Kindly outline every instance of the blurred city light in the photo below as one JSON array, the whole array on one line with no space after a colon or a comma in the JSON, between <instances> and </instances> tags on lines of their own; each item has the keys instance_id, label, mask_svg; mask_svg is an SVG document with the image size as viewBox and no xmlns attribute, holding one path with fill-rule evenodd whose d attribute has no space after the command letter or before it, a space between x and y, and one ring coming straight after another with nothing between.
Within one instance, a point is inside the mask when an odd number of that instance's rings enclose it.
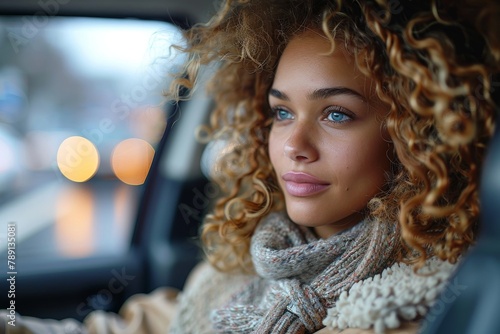
<instances>
[{"instance_id":1,"label":"blurred city light","mask_svg":"<svg viewBox=\"0 0 500 334\"><path fill-rule=\"evenodd\" d=\"M57 164L59 169L64 176L70 180L76 182L85 182L94 176L98 169L99 165L99 155L95 146L86 138L78 136L73 136L64 140L59 147L57 154Z\"/></svg>"},{"instance_id":2,"label":"blurred city light","mask_svg":"<svg viewBox=\"0 0 500 334\"><path fill-rule=\"evenodd\" d=\"M123 182L130 185L139 185L143 184L149 171L153 158L155 152L152 146L145 140L137 138L132 138L120 142L114 149L111 156L111 164L113 171L117 177Z\"/></svg>"},{"instance_id":3,"label":"blurred city light","mask_svg":"<svg viewBox=\"0 0 500 334\"><path fill-rule=\"evenodd\" d=\"M92 193L89 189L73 187L75 188L67 188L59 194L56 204L56 212L55 231L56 247L59 254L66 257L78 258L88 256L94 252L95 245L94 245L96 237L94 228L95 200Z\"/></svg>"},{"instance_id":4,"label":"blurred city light","mask_svg":"<svg viewBox=\"0 0 500 334\"><path fill-rule=\"evenodd\" d=\"M166 104L162 92L170 85L170 73L178 71L184 57L171 47L172 43L182 44L182 35L178 28L167 22L131 19L52 17L48 25L38 27L32 36L22 40L22 44L13 44L12 35L21 36L26 30L26 16L0 15L0 145L0 221L18 221L20 225L18 238L24 242L23 255L37 257L51 256L54 248L60 256L83 257L93 254L128 249L130 236L133 232L138 199L142 192L136 185L144 183L157 145L165 129L167 110L172 107ZM141 138L142 140L125 141L115 149L118 144L128 138Z\"/></svg>"}]
</instances>

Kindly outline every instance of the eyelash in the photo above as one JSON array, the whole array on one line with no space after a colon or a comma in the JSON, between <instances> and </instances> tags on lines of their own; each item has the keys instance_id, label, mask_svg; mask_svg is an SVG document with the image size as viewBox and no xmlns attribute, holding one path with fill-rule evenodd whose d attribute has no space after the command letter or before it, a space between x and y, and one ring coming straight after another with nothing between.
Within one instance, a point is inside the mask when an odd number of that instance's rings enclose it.
<instances>
[{"instance_id":1,"label":"eyelash","mask_svg":"<svg viewBox=\"0 0 500 334\"><path fill-rule=\"evenodd\" d=\"M344 108L339 106L334 106L326 108L323 112L323 116L328 121L336 124L340 124L351 121L353 119L352 112L351 112ZM280 106L271 108L273 119L278 122L286 120L290 118L281 118L278 116L280 112L286 112L289 116L291 113L286 109ZM328 119L328 117L333 114L339 114L349 118L338 121Z\"/></svg>"},{"instance_id":2,"label":"eyelash","mask_svg":"<svg viewBox=\"0 0 500 334\"><path fill-rule=\"evenodd\" d=\"M280 112L284 112L283 111L291 115L291 113L287 110L281 107L274 107L270 110L272 110L272 115L275 121L281 121L285 120L283 117L283 119L278 116Z\"/></svg>"},{"instance_id":3,"label":"eyelash","mask_svg":"<svg viewBox=\"0 0 500 334\"><path fill-rule=\"evenodd\" d=\"M345 123L353 120L353 113L348 110L342 107L338 106L333 106L328 108L322 113L326 116L324 117L327 118L331 115L334 114L340 114L346 117L348 118L340 121L328 120L329 121L338 124Z\"/></svg>"}]
</instances>

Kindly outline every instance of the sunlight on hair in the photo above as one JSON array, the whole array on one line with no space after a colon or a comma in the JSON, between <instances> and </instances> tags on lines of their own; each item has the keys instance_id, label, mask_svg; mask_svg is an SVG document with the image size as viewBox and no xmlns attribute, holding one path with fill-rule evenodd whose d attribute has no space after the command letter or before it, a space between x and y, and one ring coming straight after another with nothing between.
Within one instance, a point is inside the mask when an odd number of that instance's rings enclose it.
<instances>
[{"instance_id":1,"label":"sunlight on hair","mask_svg":"<svg viewBox=\"0 0 500 334\"><path fill-rule=\"evenodd\" d=\"M94 176L98 169L99 165L99 154L96 147L86 138L78 136L73 136L64 140L60 145L57 154L57 164L59 169L64 176L70 180L76 182L85 182Z\"/></svg>"},{"instance_id":2,"label":"sunlight on hair","mask_svg":"<svg viewBox=\"0 0 500 334\"><path fill-rule=\"evenodd\" d=\"M145 140L136 138L132 138L120 142L114 149L111 158L111 162L112 168L117 178L123 182L130 185L139 185L143 184L149 171L153 158L155 152L152 146Z\"/></svg>"}]
</instances>

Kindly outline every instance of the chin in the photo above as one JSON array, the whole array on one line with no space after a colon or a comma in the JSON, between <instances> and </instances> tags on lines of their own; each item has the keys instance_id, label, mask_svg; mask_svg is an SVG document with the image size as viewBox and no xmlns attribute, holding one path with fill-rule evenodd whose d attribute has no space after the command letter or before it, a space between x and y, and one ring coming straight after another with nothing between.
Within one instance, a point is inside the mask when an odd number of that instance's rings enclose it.
<instances>
[{"instance_id":1,"label":"chin","mask_svg":"<svg viewBox=\"0 0 500 334\"><path fill-rule=\"evenodd\" d=\"M287 214L291 221L298 225L309 227L313 227L318 226L318 223L321 219L314 214L314 211L306 210L297 210L295 209L291 210L287 209Z\"/></svg>"}]
</instances>

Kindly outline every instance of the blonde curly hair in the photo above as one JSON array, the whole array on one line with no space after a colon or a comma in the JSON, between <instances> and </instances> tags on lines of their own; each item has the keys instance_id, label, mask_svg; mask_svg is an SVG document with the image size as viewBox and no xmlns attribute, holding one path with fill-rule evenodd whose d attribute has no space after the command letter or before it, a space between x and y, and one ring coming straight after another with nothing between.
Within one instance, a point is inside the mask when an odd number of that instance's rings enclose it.
<instances>
[{"instance_id":1,"label":"blonde curly hair","mask_svg":"<svg viewBox=\"0 0 500 334\"><path fill-rule=\"evenodd\" d=\"M500 30L500 6L493 1L458 1L336 0L327 1L303 0L226 0L211 21L185 31L186 45L178 48L187 54L187 61L170 88L169 97L175 100L190 98L179 94L187 88L190 93L195 88L200 67L215 62L219 65L208 87L216 103L209 126L210 138L221 138L234 144L234 149L218 160L218 172L214 177L224 193L204 222L202 236L207 255L212 264L224 271L252 271L249 249L250 238L258 222L271 211L283 209L283 199L266 150L271 121L267 97L280 56L291 38L306 29L322 30L333 46L339 42L351 54L361 72L373 79L378 97L390 106L384 124L392 140L397 157L386 190L368 202L368 214L379 221L399 222L407 260L420 264L434 254L453 263L472 244L477 232L479 211L478 182L486 146L494 130L495 104L490 94L493 76L498 75L500 66L500 37L494 35Z\"/></svg>"}]
</instances>

